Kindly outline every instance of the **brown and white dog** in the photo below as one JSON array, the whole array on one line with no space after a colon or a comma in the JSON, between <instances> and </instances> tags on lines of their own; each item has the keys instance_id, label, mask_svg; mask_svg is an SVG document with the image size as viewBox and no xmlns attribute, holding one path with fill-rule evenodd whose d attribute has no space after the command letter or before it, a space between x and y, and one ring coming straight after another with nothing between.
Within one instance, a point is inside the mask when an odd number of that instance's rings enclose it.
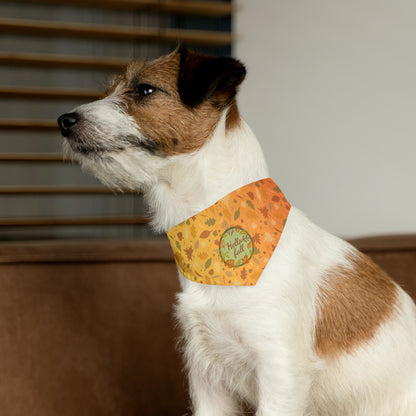
<instances>
[{"instance_id":1,"label":"brown and white dog","mask_svg":"<svg viewBox=\"0 0 416 416\"><path fill-rule=\"evenodd\" d=\"M178 296L177 315L184 333L186 359L194 416L230 416L239 414L241 401L248 402L256 409L256 416L416 416L416 309L410 297L371 261L348 244L317 227L298 210L292 207L281 239L258 283L253 287L211 286L193 282L179 275L182 291ZM110 187L142 191L147 202L155 231L165 231L208 207L235 189L269 176L261 149L253 133L240 117L235 100L237 89L245 76L245 66L231 58L212 58L180 47L172 53L152 61L131 63L124 74L116 79L107 96L101 100L81 106L59 118L66 153Z\"/></svg>"}]
</instances>

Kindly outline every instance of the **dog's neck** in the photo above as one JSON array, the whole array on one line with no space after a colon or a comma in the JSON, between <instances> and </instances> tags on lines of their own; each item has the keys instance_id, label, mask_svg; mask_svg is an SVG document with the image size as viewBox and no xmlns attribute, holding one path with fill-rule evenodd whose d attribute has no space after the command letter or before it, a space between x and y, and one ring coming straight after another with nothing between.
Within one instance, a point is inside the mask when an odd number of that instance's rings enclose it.
<instances>
[{"instance_id":1,"label":"dog's neck","mask_svg":"<svg viewBox=\"0 0 416 416\"><path fill-rule=\"evenodd\" d=\"M232 191L249 183L268 177L268 170L263 153L254 134L245 122L241 119L238 125L231 129L226 129L225 114L218 124L211 139L198 151L192 154L176 156L172 157L166 168L161 171L157 183L144 193L152 215L152 224L154 229L159 232L164 232L175 225L208 207Z\"/></svg>"}]
</instances>

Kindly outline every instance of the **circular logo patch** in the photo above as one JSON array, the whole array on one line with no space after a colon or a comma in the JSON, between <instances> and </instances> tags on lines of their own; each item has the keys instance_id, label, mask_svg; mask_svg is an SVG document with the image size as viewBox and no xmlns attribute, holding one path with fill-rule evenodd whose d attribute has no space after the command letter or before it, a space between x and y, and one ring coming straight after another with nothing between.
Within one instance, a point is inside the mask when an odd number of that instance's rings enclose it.
<instances>
[{"instance_id":1,"label":"circular logo patch","mask_svg":"<svg viewBox=\"0 0 416 416\"><path fill-rule=\"evenodd\" d=\"M241 266L247 263L253 255L253 242L251 237L247 231L240 227L231 227L222 234L220 241L220 254L221 258L227 267L232 268Z\"/></svg>"}]
</instances>

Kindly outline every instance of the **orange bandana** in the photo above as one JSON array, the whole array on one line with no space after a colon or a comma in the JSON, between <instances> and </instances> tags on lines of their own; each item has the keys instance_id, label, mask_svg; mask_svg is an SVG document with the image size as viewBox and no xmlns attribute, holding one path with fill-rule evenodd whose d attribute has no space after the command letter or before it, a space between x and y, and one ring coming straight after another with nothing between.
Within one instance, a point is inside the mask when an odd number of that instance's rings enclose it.
<instances>
[{"instance_id":1,"label":"orange bandana","mask_svg":"<svg viewBox=\"0 0 416 416\"><path fill-rule=\"evenodd\" d=\"M271 179L267 178L244 186L230 193L210 207L170 229L167 233L177 265L183 275L190 280L195 282L212 285L230 285L244 286L256 284L276 247L284 228L290 209L290 205L279 188Z\"/></svg>"}]
</instances>

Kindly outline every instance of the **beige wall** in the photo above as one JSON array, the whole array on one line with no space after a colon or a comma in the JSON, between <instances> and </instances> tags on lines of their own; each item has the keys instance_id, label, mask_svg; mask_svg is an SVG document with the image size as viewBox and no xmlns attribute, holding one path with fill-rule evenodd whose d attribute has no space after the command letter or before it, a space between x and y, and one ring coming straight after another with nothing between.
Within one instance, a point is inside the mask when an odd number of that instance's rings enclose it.
<instances>
[{"instance_id":1,"label":"beige wall","mask_svg":"<svg viewBox=\"0 0 416 416\"><path fill-rule=\"evenodd\" d=\"M248 65L248 76L240 91L240 109L263 145L273 178L282 188L291 202L306 213L313 221L332 232L342 236L355 236L372 234L416 232L416 2L409 0L384 1L378 0L318 0L237 0L241 7L234 22L235 32L242 36L233 53Z\"/></svg>"}]
</instances>

